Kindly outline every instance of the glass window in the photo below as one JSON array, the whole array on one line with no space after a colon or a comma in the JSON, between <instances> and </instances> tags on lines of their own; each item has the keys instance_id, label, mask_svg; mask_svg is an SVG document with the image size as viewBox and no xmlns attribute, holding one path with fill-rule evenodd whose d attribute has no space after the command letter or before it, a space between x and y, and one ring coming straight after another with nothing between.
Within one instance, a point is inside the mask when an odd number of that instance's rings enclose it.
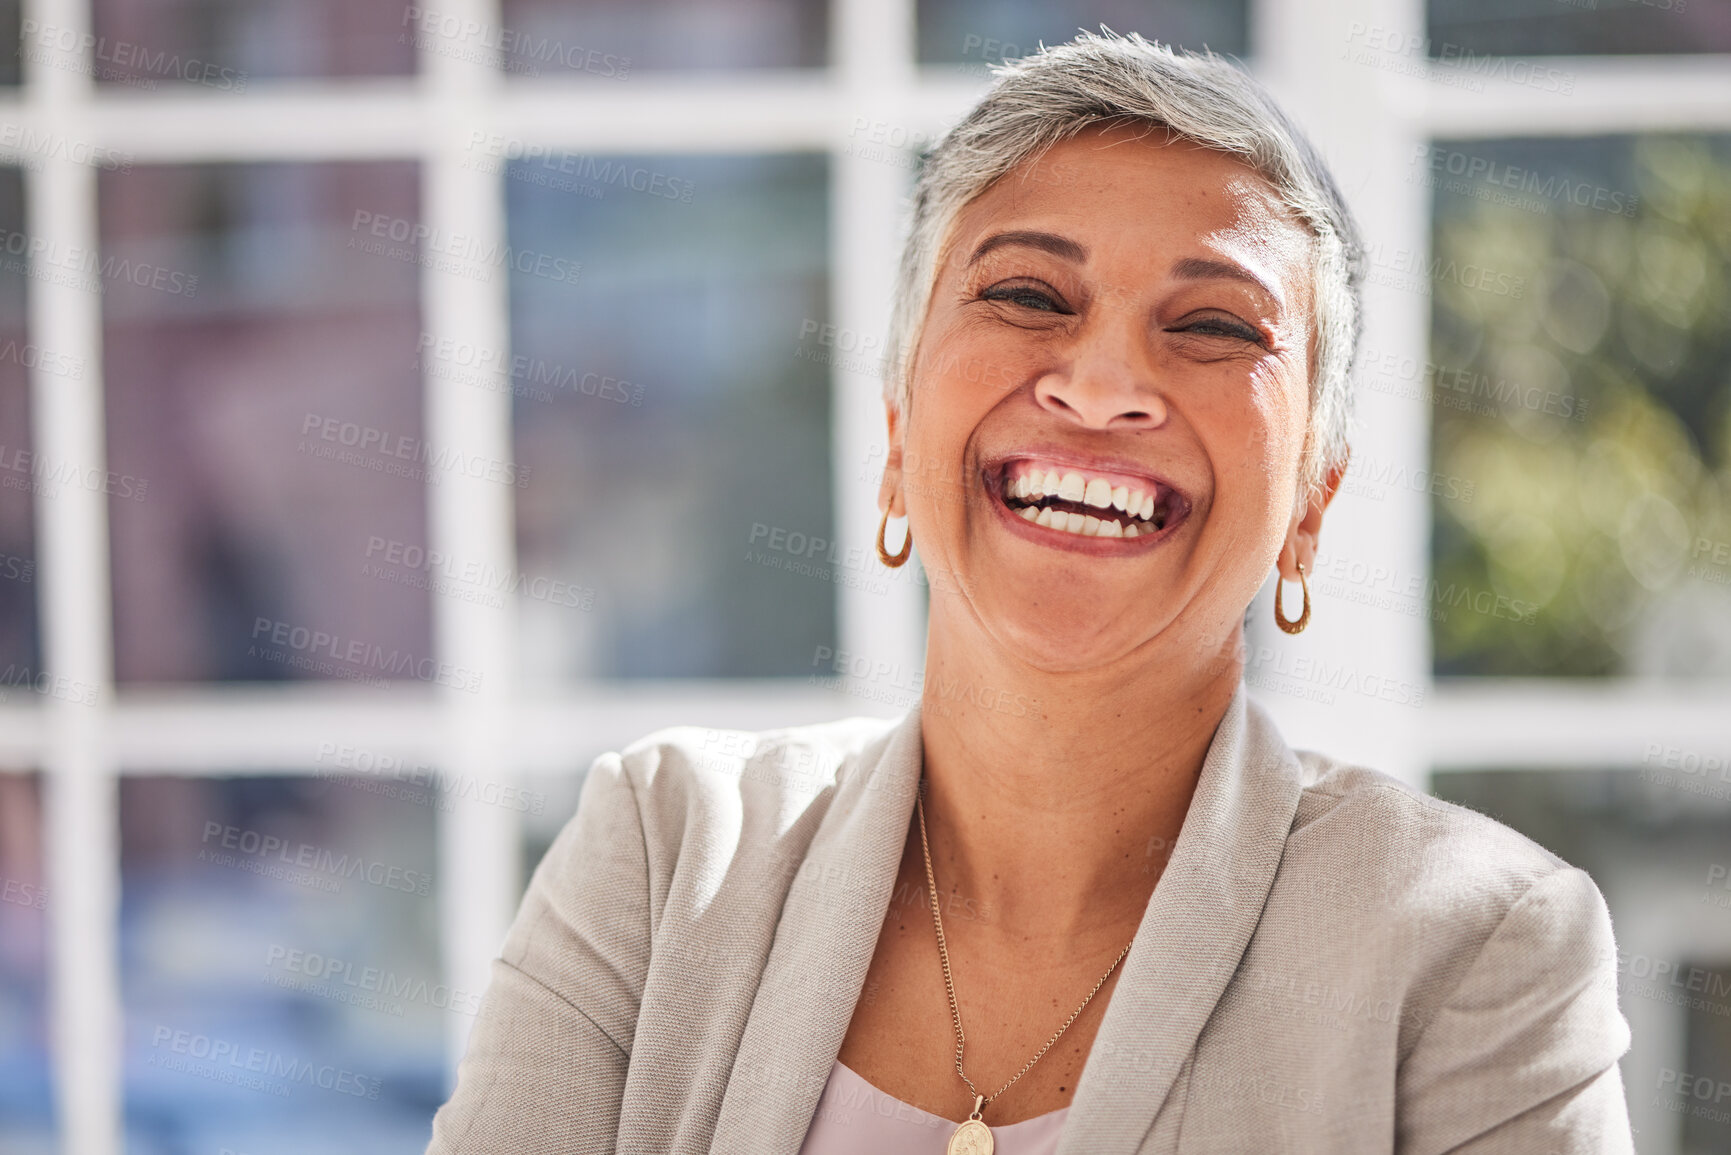
<instances>
[{"instance_id":1,"label":"glass window","mask_svg":"<svg viewBox=\"0 0 1731 1155\"><path fill-rule=\"evenodd\" d=\"M17 85L21 79L21 53L20 49L21 11L21 0L0 0L0 85Z\"/></svg>"},{"instance_id":2,"label":"glass window","mask_svg":"<svg viewBox=\"0 0 1731 1155\"><path fill-rule=\"evenodd\" d=\"M816 646L835 644L835 585L798 568L812 542L832 539L829 375L800 338L824 323L827 305L827 184L824 160L817 156L555 158L512 164L507 184L510 242L517 253L573 254L582 264L576 281L513 270L511 308L517 463L527 476L516 506L519 554L528 589L576 592L523 600L522 649L530 678L771 676L809 674Z\"/></svg>"},{"instance_id":3,"label":"glass window","mask_svg":"<svg viewBox=\"0 0 1731 1155\"><path fill-rule=\"evenodd\" d=\"M442 1056L448 1015L474 1015L479 993L450 990L439 978L434 807L372 789L378 781L321 774L317 777L127 778L121 788L123 894L120 943L124 1006L127 1150L142 1155L228 1150L258 1155L309 1151L420 1152L443 1091Z\"/></svg>"},{"instance_id":4,"label":"glass window","mask_svg":"<svg viewBox=\"0 0 1731 1155\"><path fill-rule=\"evenodd\" d=\"M1466 53L1506 55L1716 53L1731 51L1731 6L1702 0L1430 0L1428 7L1429 52L1434 58L1455 59Z\"/></svg>"},{"instance_id":5,"label":"glass window","mask_svg":"<svg viewBox=\"0 0 1731 1155\"><path fill-rule=\"evenodd\" d=\"M1042 42L1049 45L1068 41L1081 29L1097 31L1102 24L1119 33L1139 33L1148 39L1195 49L1207 47L1223 54L1243 56L1248 52L1248 4L1243 0L941 0L920 0L918 7L918 53L920 61L960 65L966 71L986 76L990 67L1037 51Z\"/></svg>"},{"instance_id":6,"label":"glass window","mask_svg":"<svg viewBox=\"0 0 1731 1155\"><path fill-rule=\"evenodd\" d=\"M1405 393L1432 405L1434 476L1463 479L1471 500L1435 499L1432 621L1437 669L1442 674L1722 676L1731 672L1731 376L1731 138L1619 138L1438 142L1412 160L1411 179L1434 185L1433 330L1429 365L1402 365L1367 357L1365 388Z\"/></svg>"},{"instance_id":7,"label":"glass window","mask_svg":"<svg viewBox=\"0 0 1731 1155\"><path fill-rule=\"evenodd\" d=\"M0 264L0 700L14 687L32 686L40 664L37 637L36 566L33 543L34 497L40 487L52 492L58 484L55 463L33 456L30 422L30 373L33 366L79 378L87 368L76 354L58 350L44 351L31 343L26 327L27 237L24 230L22 173L16 168L0 168L0 235L5 238Z\"/></svg>"},{"instance_id":8,"label":"glass window","mask_svg":"<svg viewBox=\"0 0 1731 1155\"><path fill-rule=\"evenodd\" d=\"M93 35L90 66L98 82L144 90L198 87L221 93L245 93L254 81L284 78L343 77L408 74L415 70L414 30L409 14L432 9L391 0L93 0ZM61 31L45 24L26 26L25 52L53 45Z\"/></svg>"},{"instance_id":9,"label":"glass window","mask_svg":"<svg viewBox=\"0 0 1731 1155\"><path fill-rule=\"evenodd\" d=\"M766 68L817 68L826 62L828 4L823 0L578 0L502 0L502 29L482 34L502 51L504 68L508 75L622 81L646 71L715 71Z\"/></svg>"},{"instance_id":10,"label":"glass window","mask_svg":"<svg viewBox=\"0 0 1731 1155\"><path fill-rule=\"evenodd\" d=\"M101 174L102 261L73 271L103 295L117 677L123 682L336 678L372 683L419 676L430 669L431 640L425 575L396 564L410 550L424 562L427 489L456 463L421 437L418 279L420 244L443 244L418 226L417 169L406 163L141 167ZM470 262L475 277L504 276L484 255Z\"/></svg>"},{"instance_id":11,"label":"glass window","mask_svg":"<svg viewBox=\"0 0 1731 1155\"><path fill-rule=\"evenodd\" d=\"M0 1150L25 1152L48 1151L54 1148L53 1100L50 1061L46 974L48 893L45 886L40 787L37 776L0 772L0 1117L6 1120Z\"/></svg>"}]
</instances>

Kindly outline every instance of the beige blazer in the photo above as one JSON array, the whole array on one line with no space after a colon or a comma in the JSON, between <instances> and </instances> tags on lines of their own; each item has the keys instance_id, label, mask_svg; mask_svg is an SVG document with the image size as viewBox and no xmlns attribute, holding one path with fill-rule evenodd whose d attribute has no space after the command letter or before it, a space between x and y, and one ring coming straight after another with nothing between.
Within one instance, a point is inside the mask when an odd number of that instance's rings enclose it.
<instances>
[{"instance_id":1,"label":"beige blazer","mask_svg":"<svg viewBox=\"0 0 1731 1155\"><path fill-rule=\"evenodd\" d=\"M1058 1147L1059 1155L1250 1152L1554 1155L1633 1151L1617 1065L1631 1038L1617 1005L1612 927L1602 898L1586 874L1483 815L1423 796L1385 776L1309 753L1295 755L1242 687L1213 739L1188 813L1101 1022ZM595 761L573 816L534 875L485 995L453 1096L436 1115L429 1153L719 1152L764 1155L797 1153L853 1013L893 890L922 765L918 710L895 722L859 719L755 734L686 728L664 731Z\"/></svg>"}]
</instances>

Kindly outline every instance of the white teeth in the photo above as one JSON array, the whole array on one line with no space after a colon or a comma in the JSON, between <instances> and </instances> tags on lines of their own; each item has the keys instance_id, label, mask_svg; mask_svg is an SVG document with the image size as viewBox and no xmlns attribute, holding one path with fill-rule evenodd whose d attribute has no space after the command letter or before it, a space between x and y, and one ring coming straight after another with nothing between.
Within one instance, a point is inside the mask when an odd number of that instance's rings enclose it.
<instances>
[{"instance_id":1,"label":"white teeth","mask_svg":"<svg viewBox=\"0 0 1731 1155\"><path fill-rule=\"evenodd\" d=\"M1129 485L1116 485L1104 478L1087 478L1079 471L1071 470L1061 474L1056 470L1035 467L1009 480L1005 486L1005 497L1028 505L1015 511L1025 519L1035 524L1085 536L1132 538L1156 533L1156 527L1152 524L1159 491L1147 492ZM1098 518L1079 513L1037 509L1036 504L1049 496L1101 510L1116 509L1128 514L1129 525L1114 518Z\"/></svg>"}]
</instances>

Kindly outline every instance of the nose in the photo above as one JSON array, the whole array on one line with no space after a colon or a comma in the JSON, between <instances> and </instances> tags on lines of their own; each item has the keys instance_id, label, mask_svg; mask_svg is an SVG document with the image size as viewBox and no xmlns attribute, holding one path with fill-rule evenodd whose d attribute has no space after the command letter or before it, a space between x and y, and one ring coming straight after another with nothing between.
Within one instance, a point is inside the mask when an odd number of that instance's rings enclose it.
<instances>
[{"instance_id":1,"label":"nose","mask_svg":"<svg viewBox=\"0 0 1731 1155\"><path fill-rule=\"evenodd\" d=\"M1102 334L1077 349L1070 362L1043 375L1035 385L1035 398L1042 408L1086 428L1121 430L1159 428L1169 416L1164 396L1155 383L1146 358L1128 335L1111 337Z\"/></svg>"}]
</instances>

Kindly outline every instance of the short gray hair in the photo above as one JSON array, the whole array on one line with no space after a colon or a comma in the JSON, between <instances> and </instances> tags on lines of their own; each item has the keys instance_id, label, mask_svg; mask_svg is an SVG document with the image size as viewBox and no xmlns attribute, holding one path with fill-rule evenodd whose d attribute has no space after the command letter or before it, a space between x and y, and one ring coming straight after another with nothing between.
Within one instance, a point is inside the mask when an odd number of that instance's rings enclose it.
<instances>
[{"instance_id":1,"label":"short gray hair","mask_svg":"<svg viewBox=\"0 0 1731 1155\"><path fill-rule=\"evenodd\" d=\"M997 68L994 87L925 157L912 196L911 223L898 274L886 351L885 399L907 413L914 359L935 284L940 249L961 210L1011 169L1091 127L1148 125L1237 158L1264 178L1315 238L1313 276L1316 361L1311 367L1310 413L1300 477L1301 489L1318 484L1329 466L1345 462L1351 405L1350 375L1361 328L1362 240L1347 205L1316 150L1266 91L1240 67L1214 54L1191 53L1102 29Z\"/></svg>"}]
</instances>

